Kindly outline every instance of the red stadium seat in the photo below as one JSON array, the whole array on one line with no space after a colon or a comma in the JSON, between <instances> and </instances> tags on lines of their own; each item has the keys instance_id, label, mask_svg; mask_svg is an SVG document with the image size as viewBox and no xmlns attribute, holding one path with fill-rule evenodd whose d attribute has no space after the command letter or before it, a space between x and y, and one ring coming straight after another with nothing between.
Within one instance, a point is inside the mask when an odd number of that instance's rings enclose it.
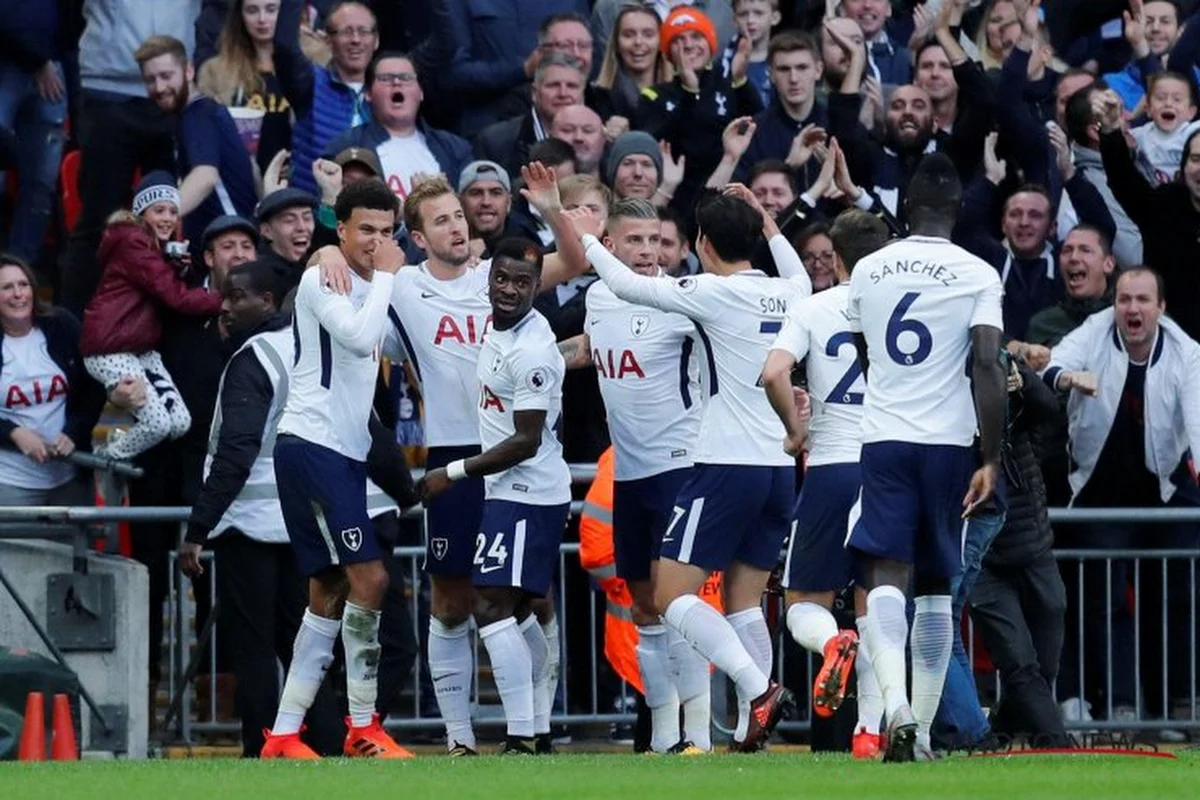
<instances>
[{"instance_id":1,"label":"red stadium seat","mask_svg":"<svg viewBox=\"0 0 1200 800\"><path fill-rule=\"evenodd\" d=\"M67 153L62 160L60 171L60 178L62 190L61 198L64 224L65 229L68 234L73 231L78 221L82 208L82 202L78 190L78 180L80 161L80 153L77 149Z\"/></svg>"}]
</instances>

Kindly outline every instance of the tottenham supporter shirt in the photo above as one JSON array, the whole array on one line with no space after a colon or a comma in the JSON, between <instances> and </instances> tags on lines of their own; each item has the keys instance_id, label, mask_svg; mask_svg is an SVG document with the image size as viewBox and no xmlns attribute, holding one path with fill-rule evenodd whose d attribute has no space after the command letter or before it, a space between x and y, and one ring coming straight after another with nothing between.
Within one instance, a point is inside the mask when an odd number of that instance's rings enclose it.
<instances>
[{"instance_id":1,"label":"tottenham supporter shirt","mask_svg":"<svg viewBox=\"0 0 1200 800\"><path fill-rule=\"evenodd\" d=\"M863 442L897 441L921 444L972 445L976 428L976 417L969 379L970 329L976 325L1003 329L1002 303L1003 289L995 268L943 238L912 236L892 243L859 261L853 272L847 306L850 329L864 333L870 360L863 419Z\"/></svg>"},{"instance_id":2,"label":"tottenham supporter shirt","mask_svg":"<svg viewBox=\"0 0 1200 800\"><path fill-rule=\"evenodd\" d=\"M514 412L537 409L546 412L540 446L534 456L503 472L485 477L485 498L541 506L557 505L570 502L570 476L557 433L562 411L562 389L565 367L550 325L539 312L532 310L521 321L507 331L490 331L479 354L477 372L479 385L478 402L478 424L481 446L486 451L515 435Z\"/></svg>"},{"instance_id":3,"label":"tottenham supporter shirt","mask_svg":"<svg viewBox=\"0 0 1200 800\"><path fill-rule=\"evenodd\" d=\"M859 456L865 384L846 310L850 285L842 284L790 305L782 330L771 349L787 350L797 361L806 360L807 388L812 401L812 417L809 429L808 466L858 462Z\"/></svg>"},{"instance_id":4,"label":"tottenham supporter shirt","mask_svg":"<svg viewBox=\"0 0 1200 800\"><path fill-rule=\"evenodd\" d=\"M491 329L491 309L488 297L488 279L491 263L488 259L452 280L440 280L429 273L427 261L416 267L407 267L398 272L392 294L389 317L407 352L425 398L425 442L430 447L470 446L479 444L477 413L478 383L476 365L485 334Z\"/></svg>"},{"instance_id":5,"label":"tottenham supporter shirt","mask_svg":"<svg viewBox=\"0 0 1200 800\"><path fill-rule=\"evenodd\" d=\"M616 297L607 286L599 282L590 288L586 297L587 314L585 325L616 454L615 479L622 481L638 480L671 470L691 466L699 434L701 401L695 327L688 317L626 302Z\"/></svg>"},{"instance_id":6,"label":"tottenham supporter shirt","mask_svg":"<svg viewBox=\"0 0 1200 800\"><path fill-rule=\"evenodd\" d=\"M49 354L45 334L35 326L27 335L18 337L7 335L3 337L2 357L3 361L3 404L0 408L0 418L16 426L33 430L47 443L53 443L64 428L66 416L66 404L69 388L65 375ZM43 464L37 464L17 450L5 448L0 450L0 482L6 485L29 489L50 489L63 485L75 475L74 467L65 461L51 459Z\"/></svg>"},{"instance_id":7,"label":"tottenham supporter shirt","mask_svg":"<svg viewBox=\"0 0 1200 800\"><path fill-rule=\"evenodd\" d=\"M377 270L369 282L351 271L352 288L348 298L320 284L320 269L308 269L303 273L295 299L293 330L296 349L288 399L277 430L328 448L356 461L365 462L370 445L368 426L379 368L379 360L394 276Z\"/></svg>"}]
</instances>

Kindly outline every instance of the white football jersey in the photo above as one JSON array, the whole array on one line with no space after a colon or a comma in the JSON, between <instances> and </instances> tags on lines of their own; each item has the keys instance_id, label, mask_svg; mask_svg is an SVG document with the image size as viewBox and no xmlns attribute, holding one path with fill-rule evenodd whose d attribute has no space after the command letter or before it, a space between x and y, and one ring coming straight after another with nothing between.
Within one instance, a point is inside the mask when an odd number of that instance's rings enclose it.
<instances>
[{"instance_id":1,"label":"white football jersey","mask_svg":"<svg viewBox=\"0 0 1200 800\"><path fill-rule=\"evenodd\" d=\"M481 349L477 367L479 387L477 416L480 443L485 452L515 434L514 411L541 410L546 412L540 447L534 456L503 472L485 477L485 497L531 505L555 505L571 501L569 469L562 455L562 447L557 433L562 411L562 389L565 366L550 325L540 313L533 311L509 330L490 332Z\"/></svg>"},{"instance_id":2,"label":"white football jersey","mask_svg":"<svg viewBox=\"0 0 1200 800\"><path fill-rule=\"evenodd\" d=\"M770 347L780 330L789 305L812 291L809 281L772 278L757 270L748 270L728 276L705 274L668 280L639 275L620 262L596 238L588 236L584 238L587 257L615 295L627 301L685 315L693 321L705 352L704 382L706 387L699 441L694 462L707 464L792 466L795 461L782 450L784 428L773 411L761 384L761 373Z\"/></svg>"},{"instance_id":3,"label":"white football jersey","mask_svg":"<svg viewBox=\"0 0 1200 800\"><path fill-rule=\"evenodd\" d=\"M389 299L393 288L394 275L376 271L369 282L351 272L352 286L350 296L340 295L321 285L319 269L307 269L302 276L295 298L293 329L296 349L291 374L291 388L277 430L328 448L357 461L365 461L371 443L368 426L379 368L381 344L385 332Z\"/></svg>"},{"instance_id":4,"label":"white football jersey","mask_svg":"<svg viewBox=\"0 0 1200 800\"><path fill-rule=\"evenodd\" d=\"M429 273L427 262L399 271L393 290L389 315L392 325L402 341L420 383L424 404L425 441L430 447L468 446L480 443L475 403L478 393L476 363L485 334L491 327L491 309L487 294L490 263L488 259L453 280L440 280Z\"/></svg>"},{"instance_id":5,"label":"white football jersey","mask_svg":"<svg viewBox=\"0 0 1200 800\"><path fill-rule=\"evenodd\" d=\"M849 284L841 284L790 305L781 333L771 348L790 352L798 361L805 360L808 390L812 403L812 417L809 429L808 466L857 462L859 457L865 383L846 311Z\"/></svg>"},{"instance_id":6,"label":"white football jersey","mask_svg":"<svg viewBox=\"0 0 1200 800\"><path fill-rule=\"evenodd\" d=\"M587 315L584 329L590 340L591 352L607 414L608 426L615 450L615 479L623 481L636 480L691 465L699 434L701 400L695 326L687 317L645 306L634 305L616 297L601 281L591 287L586 297Z\"/></svg>"},{"instance_id":7,"label":"white football jersey","mask_svg":"<svg viewBox=\"0 0 1200 800\"><path fill-rule=\"evenodd\" d=\"M971 446L977 425L968 369L971 328L979 325L1003 329L1002 306L1003 289L997 271L990 265L943 238L912 236L892 243L859 261L853 271L847 308L851 330L863 332L868 346L869 368L863 419L863 442L896 441L924 444Z\"/></svg>"}]
</instances>

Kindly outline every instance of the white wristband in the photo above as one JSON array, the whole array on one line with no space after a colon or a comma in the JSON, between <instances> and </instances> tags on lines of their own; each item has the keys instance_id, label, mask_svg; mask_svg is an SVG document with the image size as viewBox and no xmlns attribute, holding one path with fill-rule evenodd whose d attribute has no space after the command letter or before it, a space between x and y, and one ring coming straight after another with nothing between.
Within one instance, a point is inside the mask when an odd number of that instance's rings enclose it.
<instances>
[{"instance_id":1,"label":"white wristband","mask_svg":"<svg viewBox=\"0 0 1200 800\"><path fill-rule=\"evenodd\" d=\"M455 482L468 477L465 465L465 459L458 459L447 464L445 468L448 477L450 481Z\"/></svg>"}]
</instances>

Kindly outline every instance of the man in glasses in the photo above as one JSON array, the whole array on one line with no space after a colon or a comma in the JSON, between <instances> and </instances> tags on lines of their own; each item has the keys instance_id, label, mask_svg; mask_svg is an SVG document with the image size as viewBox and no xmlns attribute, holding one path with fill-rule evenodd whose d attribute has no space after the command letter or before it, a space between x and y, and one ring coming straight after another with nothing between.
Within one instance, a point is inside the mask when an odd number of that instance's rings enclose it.
<instances>
[{"instance_id":1,"label":"man in glasses","mask_svg":"<svg viewBox=\"0 0 1200 800\"><path fill-rule=\"evenodd\" d=\"M452 133L432 128L418 117L424 97L413 61L408 55L393 51L381 51L367 65L364 76L364 87L374 118L343 133L326 146L322 158L331 161L347 148L356 147L374 150L382 169L380 176L402 201L407 197L416 176L444 174L453 184L457 184L462 169L472 160L471 147L465 140Z\"/></svg>"},{"instance_id":2,"label":"man in glasses","mask_svg":"<svg viewBox=\"0 0 1200 800\"><path fill-rule=\"evenodd\" d=\"M364 92L367 68L379 44L375 15L363 2L344 0L335 3L326 18L325 30L331 49L331 60L328 68L310 62L301 50L299 40L300 16L304 3L285 3L281 8L275 36L275 68L284 92L295 114L289 185L319 197L320 191L313 175L313 163L332 139L348 129L370 121L371 115Z\"/></svg>"}]
</instances>

